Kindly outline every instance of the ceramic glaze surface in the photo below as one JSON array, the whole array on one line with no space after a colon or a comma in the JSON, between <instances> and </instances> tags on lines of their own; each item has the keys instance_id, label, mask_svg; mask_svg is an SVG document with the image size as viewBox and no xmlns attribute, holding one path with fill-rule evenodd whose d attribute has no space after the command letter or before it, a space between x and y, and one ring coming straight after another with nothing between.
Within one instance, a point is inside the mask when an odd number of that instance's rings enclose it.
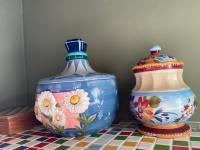
<instances>
[{"instance_id":1,"label":"ceramic glaze surface","mask_svg":"<svg viewBox=\"0 0 200 150\"><path fill-rule=\"evenodd\" d=\"M194 99L194 95L192 91L190 90L179 90L181 91L163 92L151 92L140 93L138 92L134 94L131 98L131 109L138 120L139 120L146 124L156 124L163 125L174 124L184 122L188 120L192 115L196 106Z\"/></svg>"},{"instance_id":2,"label":"ceramic glaze surface","mask_svg":"<svg viewBox=\"0 0 200 150\"><path fill-rule=\"evenodd\" d=\"M54 133L63 135L64 136L76 136L96 132L105 127L109 127L114 119L118 106L117 87L115 79L115 76L107 74L103 74L95 72L88 63L86 51L87 45L83 40L79 39L73 39L67 41L65 45L69 53L66 59L67 63L65 68L61 75L40 80L38 83L37 90L35 106L35 110L36 118L41 122Z\"/></svg>"},{"instance_id":3,"label":"ceramic glaze surface","mask_svg":"<svg viewBox=\"0 0 200 150\"><path fill-rule=\"evenodd\" d=\"M187 125L184 126L184 123L191 117L194 112L196 105L195 96L191 89L186 85L182 77L184 63L171 56L160 54L161 46L155 46L150 49L151 54L146 58L140 60L137 65L133 67L133 71L135 75L136 79L136 84L131 94L130 108L134 116L144 124L139 130L144 134L156 136L165 138L169 138L180 137L182 133L183 136L188 135L190 131ZM169 131L169 129L173 129L175 131ZM169 134L170 132L175 133L173 134ZM162 131L159 129L163 129Z\"/></svg>"}]
</instances>

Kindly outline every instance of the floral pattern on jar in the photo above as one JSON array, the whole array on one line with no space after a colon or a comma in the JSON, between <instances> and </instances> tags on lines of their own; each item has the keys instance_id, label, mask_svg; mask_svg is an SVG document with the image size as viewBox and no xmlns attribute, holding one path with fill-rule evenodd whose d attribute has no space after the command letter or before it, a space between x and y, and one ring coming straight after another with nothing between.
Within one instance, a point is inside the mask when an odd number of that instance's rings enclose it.
<instances>
[{"instance_id":1,"label":"floral pattern on jar","mask_svg":"<svg viewBox=\"0 0 200 150\"><path fill-rule=\"evenodd\" d=\"M171 124L180 122L184 122L189 119L192 115L196 107L196 100L195 102L194 97L193 93L189 90L182 90L184 91L179 91L168 93L164 92L160 92L148 94L142 93L138 94L138 96L136 92L131 98L130 103L130 108L136 118L146 124ZM173 102L173 99L177 99L180 101ZM177 108L173 106L177 104Z\"/></svg>"},{"instance_id":2,"label":"floral pattern on jar","mask_svg":"<svg viewBox=\"0 0 200 150\"><path fill-rule=\"evenodd\" d=\"M79 132L84 133L84 129L93 121L96 119L96 114L94 114L90 116L87 116L83 113L88 110L89 103L90 105L89 100L88 93L82 89L77 89L73 91L65 92L65 93L63 97L57 95L57 100L54 95L54 94L49 91L45 91L38 94L34 109L37 120L43 123L46 127L51 128L58 131L59 132L63 132L64 129L71 128L76 128ZM63 99L58 99L58 98L62 98Z\"/></svg>"}]
</instances>

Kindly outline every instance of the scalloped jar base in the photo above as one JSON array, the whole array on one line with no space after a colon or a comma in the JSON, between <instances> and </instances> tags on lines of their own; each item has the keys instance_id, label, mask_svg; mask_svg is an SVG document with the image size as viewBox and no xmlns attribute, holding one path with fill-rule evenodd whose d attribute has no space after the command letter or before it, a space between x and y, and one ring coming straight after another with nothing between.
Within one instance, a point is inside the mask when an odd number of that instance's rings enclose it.
<instances>
[{"instance_id":1,"label":"scalloped jar base","mask_svg":"<svg viewBox=\"0 0 200 150\"><path fill-rule=\"evenodd\" d=\"M174 125L159 125L161 126L155 125L156 126L152 125L151 126L147 125L143 125L139 126L138 131L143 134L147 136L155 136L161 138L169 139L185 137L190 136L192 134L192 130L191 130L190 126L184 123L180 124Z\"/></svg>"}]
</instances>

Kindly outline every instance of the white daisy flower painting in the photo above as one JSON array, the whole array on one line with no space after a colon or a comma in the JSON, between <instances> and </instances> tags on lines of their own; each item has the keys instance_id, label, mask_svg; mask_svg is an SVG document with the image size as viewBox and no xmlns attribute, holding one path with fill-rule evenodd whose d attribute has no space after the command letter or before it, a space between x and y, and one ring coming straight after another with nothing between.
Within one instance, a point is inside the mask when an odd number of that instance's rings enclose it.
<instances>
[{"instance_id":1,"label":"white daisy flower painting","mask_svg":"<svg viewBox=\"0 0 200 150\"><path fill-rule=\"evenodd\" d=\"M65 108L69 110L72 113L79 113L77 114L84 113L88 108L89 104L89 100L88 93L82 89L78 89L74 91L72 91L67 93L64 99L64 104Z\"/></svg>"},{"instance_id":2,"label":"white daisy flower painting","mask_svg":"<svg viewBox=\"0 0 200 150\"><path fill-rule=\"evenodd\" d=\"M38 104L38 106L41 112L42 113L47 116L51 116L53 112L56 108L56 101L52 93L48 91L46 91L42 92L37 98Z\"/></svg>"},{"instance_id":3,"label":"white daisy flower painting","mask_svg":"<svg viewBox=\"0 0 200 150\"><path fill-rule=\"evenodd\" d=\"M55 109L54 113L53 111L53 116L52 121L53 125L59 128L63 128L63 130L66 123L66 117L64 113L60 110L59 109Z\"/></svg>"}]
</instances>

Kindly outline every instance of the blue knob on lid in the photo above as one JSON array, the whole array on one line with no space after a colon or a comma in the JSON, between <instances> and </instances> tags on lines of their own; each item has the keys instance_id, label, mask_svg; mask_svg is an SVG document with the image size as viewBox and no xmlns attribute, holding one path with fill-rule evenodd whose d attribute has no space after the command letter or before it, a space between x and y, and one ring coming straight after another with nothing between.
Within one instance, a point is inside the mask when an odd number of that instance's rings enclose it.
<instances>
[{"instance_id":1,"label":"blue knob on lid","mask_svg":"<svg viewBox=\"0 0 200 150\"><path fill-rule=\"evenodd\" d=\"M68 53L79 52L85 52L86 54L87 47L87 43L80 38L76 38L78 39L72 39L68 40L65 42L65 46L68 52Z\"/></svg>"}]
</instances>

